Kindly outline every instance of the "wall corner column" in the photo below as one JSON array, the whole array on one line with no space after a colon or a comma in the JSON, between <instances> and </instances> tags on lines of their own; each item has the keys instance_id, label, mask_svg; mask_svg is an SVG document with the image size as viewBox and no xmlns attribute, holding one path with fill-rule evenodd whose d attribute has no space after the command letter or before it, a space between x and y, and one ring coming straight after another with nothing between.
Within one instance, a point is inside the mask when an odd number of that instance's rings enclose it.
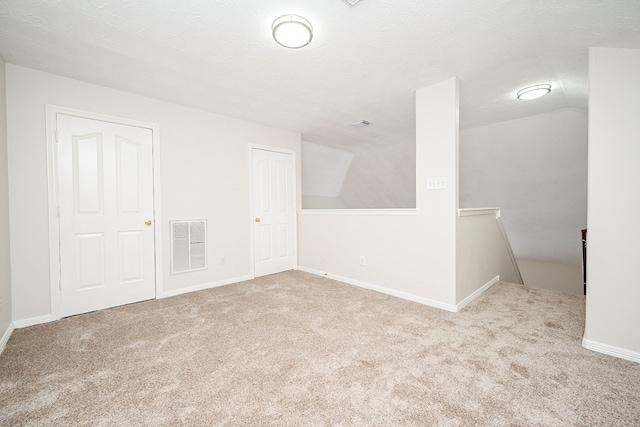
<instances>
[{"instance_id":1,"label":"wall corner column","mask_svg":"<svg viewBox=\"0 0 640 427\"><path fill-rule=\"evenodd\" d=\"M418 211L419 229L415 238L419 240L420 258L424 261L419 268L424 269L422 276L426 280L427 293L430 297L448 304L456 304L456 234L458 199L459 98L459 84L456 76L439 83L420 89L416 93L416 206ZM428 189L428 183L430 179L446 180L446 188L438 189Z\"/></svg>"},{"instance_id":2,"label":"wall corner column","mask_svg":"<svg viewBox=\"0 0 640 427\"><path fill-rule=\"evenodd\" d=\"M638 272L638 244L635 236L640 208L640 193L637 188L640 177L640 126L637 120L640 103L640 49L590 48L589 55L588 191L587 219L588 233L586 317L583 345L593 350L623 358L640 362L640 335L636 329L640 322Z\"/></svg>"}]
</instances>

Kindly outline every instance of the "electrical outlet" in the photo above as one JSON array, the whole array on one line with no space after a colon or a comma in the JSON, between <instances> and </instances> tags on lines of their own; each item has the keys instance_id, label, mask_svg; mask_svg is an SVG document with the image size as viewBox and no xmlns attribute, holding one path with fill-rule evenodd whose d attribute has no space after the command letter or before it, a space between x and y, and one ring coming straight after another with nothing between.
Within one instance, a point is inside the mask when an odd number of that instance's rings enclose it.
<instances>
[{"instance_id":1,"label":"electrical outlet","mask_svg":"<svg viewBox=\"0 0 640 427\"><path fill-rule=\"evenodd\" d=\"M361 255L359 261L360 265L362 266L366 265L366 259L364 255Z\"/></svg>"},{"instance_id":2,"label":"electrical outlet","mask_svg":"<svg viewBox=\"0 0 640 427\"><path fill-rule=\"evenodd\" d=\"M225 257L221 257L220 260L220 265L224 265L226 264L226 260Z\"/></svg>"}]
</instances>

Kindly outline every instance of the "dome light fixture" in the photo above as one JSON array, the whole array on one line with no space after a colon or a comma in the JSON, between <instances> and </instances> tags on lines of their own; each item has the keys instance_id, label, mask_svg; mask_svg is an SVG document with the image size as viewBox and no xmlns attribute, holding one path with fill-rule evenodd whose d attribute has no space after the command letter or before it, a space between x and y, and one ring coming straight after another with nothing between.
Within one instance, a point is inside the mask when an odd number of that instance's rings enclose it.
<instances>
[{"instance_id":1,"label":"dome light fixture","mask_svg":"<svg viewBox=\"0 0 640 427\"><path fill-rule=\"evenodd\" d=\"M309 44L313 37L313 29L309 21L304 18L297 15L290 14L281 16L274 21L272 27L272 34L275 41L282 46L293 49L301 48Z\"/></svg>"},{"instance_id":2,"label":"dome light fixture","mask_svg":"<svg viewBox=\"0 0 640 427\"><path fill-rule=\"evenodd\" d=\"M531 86L522 89L517 92L517 98L523 100L530 100L538 98L550 93L551 89L551 85L547 84L540 84Z\"/></svg>"}]
</instances>

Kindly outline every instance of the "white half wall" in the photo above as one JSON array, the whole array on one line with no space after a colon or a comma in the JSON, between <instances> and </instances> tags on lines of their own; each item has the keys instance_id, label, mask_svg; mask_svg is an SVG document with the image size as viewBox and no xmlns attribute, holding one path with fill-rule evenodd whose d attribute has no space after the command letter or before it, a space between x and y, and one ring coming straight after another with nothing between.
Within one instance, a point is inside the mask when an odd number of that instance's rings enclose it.
<instances>
[{"instance_id":1,"label":"white half wall","mask_svg":"<svg viewBox=\"0 0 640 427\"><path fill-rule=\"evenodd\" d=\"M640 323L640 281L638 271L639 256L637 232L640 207L640 98L640 50L601 48L591 48L589 55L589 136L588 161L588 219L586 320L584 342L590 348L600 349L615 348L620 357L625 357L640 362L640 334L638 330Z\"/></svg>"},{"instance_id":2,"label":"white half wall","mask_svg":"<svg viewBox=\"0 0 640 427\"><path fill-rule=\"evenodd\" d=\"M0 56L0 352L2 351L12 327L12 307L11 284L10 245L9 197L8 182L7 132L6 109L6 89L5 66L4 60Z\"/></svg>"},{"instance_id":3,"label":"white half wall","mask_svg":"<svg viewBox=\"0 0 640 427\"><path fill-rule=\"evenodd\" d=\"M298 216L299 266L308 270L322 272L375 286L397 294L409 294L417 299L433 301L444 306L456 306L456 251L458 123L458 82L455 77L440 83L418 90L416 94L416 167L417 209L413 211L396 211L380 212L358 211L323 213L301 211ZM427 190L427 180L431 177L445 177L449 187L441 190ZM365 256L365 265L360 264L360 256Z\"/></svg>"},{"instance_id":4,"label":"white half wall","mask_svg":"<svg viewBox=\"0 0 640 427\"><path fill-rule=\"evenodd\" d=\"M50 104L156 124L160 127L161 187L163 248L163 290L169 294L198 288L204 284L218 284L246 277L252 273L252 249L250 244L251 216L249 209L250 196L248 144L252 143L295 150L297 161L297 206L301 207L300 162L301 134L181 106L14 65L7 64L7 84L9 183L11 229L11 259L13 306L13 319L18 321L41 318L50 314L50 303L47 180L47 149L45 129L45 105ZM169 220L194 219L208 219L208 270L170 276Z\"/></svg>"},{"instance_id":5,"label":"white half wall","mask_svg":"<svg viewBox=\"0 0 640 427\"><path fill-rule=\"evenodd\" d=\"M498 223L499 209L459 217L457 228L457 283L456 298L458 303L476 292L486 283L496 276L502 281L512 283L519 283L519 279L500 229Z\"/></svg>"}]
</instances>

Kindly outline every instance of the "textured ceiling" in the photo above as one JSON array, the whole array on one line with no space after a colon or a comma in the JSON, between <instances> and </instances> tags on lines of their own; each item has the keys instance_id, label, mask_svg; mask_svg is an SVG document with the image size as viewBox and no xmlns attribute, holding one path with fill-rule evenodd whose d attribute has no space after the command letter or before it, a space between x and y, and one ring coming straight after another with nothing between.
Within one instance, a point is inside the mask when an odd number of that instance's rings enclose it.
<instances>
[{"instance_id":1,"label":"textured ceiling","mask_svg":"<svg viewBox=\"0 0 640 427\"><path fill-rule=\"evenodd\" d=\"M640 1L550 0L365 0L353 7L341 0L182 0L0 0L0 54L9 62L168 101L301 132L306 141L339 147L369 144L378 146L414 142L414 90L454 75L461 79L461 126L468 128L565 108L587 111L587 48L591 46L640 47ZM284 13L298 13L311 21L316 32L312 44L301 50L287 50L276 44L270 36L270 23ZM544 82L554 85L553 93L539 100L528 102L514 100L513 94L523 86ZM375 123L367 129L345 126L363 118Z\"/></svg>"}]
</instances>

